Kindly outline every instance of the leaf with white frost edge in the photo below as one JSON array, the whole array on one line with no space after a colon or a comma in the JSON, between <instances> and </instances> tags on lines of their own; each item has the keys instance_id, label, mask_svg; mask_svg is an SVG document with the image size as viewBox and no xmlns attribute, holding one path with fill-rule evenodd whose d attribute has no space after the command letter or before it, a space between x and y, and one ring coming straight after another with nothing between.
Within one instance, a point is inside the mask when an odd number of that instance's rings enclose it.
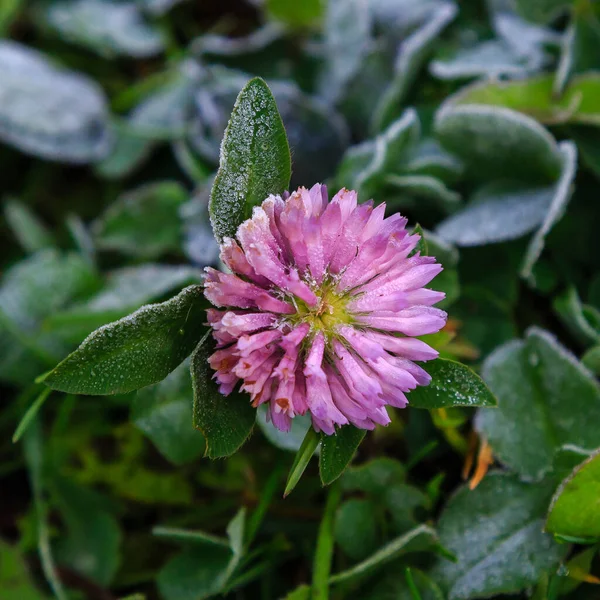
<instances>
[{"instance_id":1,"label":"leaf with white frost edge","mask_svg":"<svg viewBox=\"0 0 600 600\"><path fill-rule=\"evenodd\" d=\"M460 247L478 246L502 242L519 238L531 232L542 223L553 200L553 187L522 188L519 184L509 185L502 182L494 182L479 189L466 206L440 223L435 231L443 239Z\"/></svg>"},{"instance_id":2,"label":"leaf with white frost edge","mask_svg":"<svg viewBox=\"0 0 600 600\"><path fill-rule=\"evenodd\" d=\"M434 128L439 140L445 148L464 160L468 171L478 178L505 178L507 173L513 178L529 182L533 185L555 183L562 170L563 159L556 141L546 129L533 119L521 113L502 107L473 104L455 106L450 99L443 104L436 114Z\"/></svg>"},{"instance_id":3,"label":"leaf with white frost edge","mask_svg":"<svg viewBox=\"0 0 600 600\"><path fill-rule=\"evenodd\" d=\"M595 449L600 443L597 424L600 420L600 386L586 368L550 334L538 328L529 328L525 340L513 340L496 349L485 361L482 371L483 377L498 398L498 408L493 411L479 411L475 420L475 427L480 436L488 441L497 459L527 480L539 480L552 469L556 451L565 444L574 444L585 449Z\"/></svg>"},{"instance_id":4,"label":"leaf with white frost edge","mask_svg":"<svg viewBox=\"0 0 600 600\"><path fill-rule=\"evenodd\" d=\"M535 285L535 277L533 273L533 269L543 250L546 237L554 225L562 218L572 194L572 187L577 167L577 148L573 142L566 141L559 144L563 165L563 170L557 185L552 203L542 224L531 240L521 268L520 275Z\"/></svg>"},{"instance_id":5,"label":"leaf with white frost edge","mask_svg":"<svg viewBox=\"0 0 600 600\"><path fill-rule=\"evenodd\" d=\"M568 545L555 543L550 535L542 533L544 517L553 488L553 483L531 485L520 481L513 473L493 472L488 474L474 491L463 485L449 501L440 516L438 524L438 532L441 544L459 559L455 563L440 558L431 572L433 579L446 590L449 600L465 600L519 592L535 584L543 574L552 571L568 551Z\"/></svg>"},{"instance_id":6,"label":"leaf with white frost edge","mask_svg":"<svg viewBox=\"0 0 600 600\"><path fill-rule=\"evenodd\" d=\"M254 78L248 82L238 95L221 144L220 163L211 193L209 208L210 218L217 241L222 242L224 237L233 237L241 223L252 216L252 210L271 194L281 194L288 188L291 174L291 157L285 130L274 98L267 84L261 78Z\"/></svg>"},{"instance_id":7,"label":"leaf with white frost edge","mask_svg":"<svg viewBox=\"0 0 600 600\"><path fill-rule=\"evenodd\" d=\"M76 164L92 162L103 158L110 149L112 135L109 129L107 102L103 90L92 80L78 73L57 68L41 53L15 42L5 40L0 42L0 139L22 151L43 158Z\"/></svg>"},{"instance_id":8,"label":"leaf with white frost edge","mask_svg":"<svg viewBox=\"0 0 600 600\"><path fill-rule=\"evenodd\" d=\"M374 111L371 129L376 132L384 129L391 121L399 106L401 106L408 92L424 62L432 50L433 44L439 37L444 28L452 21L458 12L457 6L453 3L447 3L440 6L426 23L405 39L399 47L394 67L394 78L382 96Z\"/></svg>"},{"instance_id":9,"label":"leaf with white frost edge","mask_svg":"<svg viewBox=\"0 0 600 600\"><path fill-rule=\"evenodd\" d=\"M205 331L206 316L204 298L201 286L195 285L186 288L176 296L163 303L144 306L127 317L104 326L90 334L78 348L43 378L43 382L53 389L76 394L103 395L129 392L161 381L183 361L195 348Z\"/></svg>"}]
</instances>

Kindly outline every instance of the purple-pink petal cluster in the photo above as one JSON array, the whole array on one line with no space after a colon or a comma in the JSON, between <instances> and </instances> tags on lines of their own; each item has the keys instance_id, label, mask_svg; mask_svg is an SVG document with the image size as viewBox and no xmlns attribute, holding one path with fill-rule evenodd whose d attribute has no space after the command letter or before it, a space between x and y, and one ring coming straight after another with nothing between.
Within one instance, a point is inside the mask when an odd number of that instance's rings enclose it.
<instances>
[{"instance_id":1,"label":"purple-pink petal cluster","mask_svg":"<svg viewBox=\"0 0 600 600\"><path fill-rule=\"evenodd\" d=\"M250 394L253 406L268 404L268 416L279 430L288 431L293 417L309 412L316 430L333 435L337 426L350 424L367 430L390 422L385 406L404 408L408 402L405 393L430 381L429 374L414 362L435 359L437 352L415 337L436 332L446 324L446 313L432 306L444 298L444 294L424 287L443 269L433 258L413 253L420 236L406 232L406 220L397 213L385 219L385 205L358 204L356 192L342 189L328 202L326 186L318 184L311 189L300 188L287 197L269 196L238 229L236 239L226 238L221 247L221 259L231 272L227 274L208 267L204 295L222 310L210 309L207 314L218 347L209 360L223 395L229 395L237 385Z\"/></svg>"}]
</instances>

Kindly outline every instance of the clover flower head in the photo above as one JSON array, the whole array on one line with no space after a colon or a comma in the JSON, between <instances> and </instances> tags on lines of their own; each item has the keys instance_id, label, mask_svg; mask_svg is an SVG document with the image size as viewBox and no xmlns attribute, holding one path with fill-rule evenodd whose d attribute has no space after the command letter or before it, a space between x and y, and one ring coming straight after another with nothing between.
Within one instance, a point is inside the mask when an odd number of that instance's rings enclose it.
<instances>
[{"instance_id":1,"label":"clover flower head","mask_svg":"<svg viewBox=\"0 0 600 600\"><path fill-rule=\"evenodd\" d=\"M420 236L406 231L406 219L396 213L385 219L385 203L373 208L372 202L358 204L357 193L343 188L329 202L325 185L318 184L309 189L301 188L289 195L268 197L239 228L235 239L226 238L221 245L221 259L232 273L206 268L205 296L221 310L209 309L208 318L218 347L209 359L222 394L229 395L241 382L241 390L249 392L253 406L268 405L268 416L279 430L289 431L293 417L309 412L315 429L333 435L336 427L350 424L367 430L391 422L385 406L404 408L408 402L405 394L417 386L429 384L430 375L414 362L435 359L438 353L416 337L440 331L446 321L446 313L432 306L444 298L444 294L424 287L443 269L434 259L414 252Z\"/></svg>"}]
</instances>

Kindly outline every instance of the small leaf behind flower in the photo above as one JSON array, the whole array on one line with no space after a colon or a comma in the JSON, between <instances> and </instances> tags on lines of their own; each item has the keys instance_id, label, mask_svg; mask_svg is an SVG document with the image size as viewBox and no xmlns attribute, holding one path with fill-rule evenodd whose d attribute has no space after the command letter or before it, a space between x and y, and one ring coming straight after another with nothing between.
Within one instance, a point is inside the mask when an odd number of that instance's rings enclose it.
<instances>
[{"instance_id":1,"label":"small leaf behind flower","mask_svg":"<svg viewBox=\"0 0 600 600\"><path fill-rule=\"evenodd\" d=\"M288 188L291 172L291 157L285 129L272 94L266 83L261 78L253 78L242 90L238 96L221 145L220 164L211 193L210 214L214 235L220 243L224 237L234 236L240 223L251 216L253 207L258 205L271 194L279 194Z\"/></svg>"},{"instance_id":2,"label":"small leaf behind flower","mask_svg":"<svg viewBox=\"0 0 600 600\"><path fill-rule=\"evenodd\" d=\"M344 471L351 461L356 451L366 434L366 430L357 428L351 425L347 425L340 428L335 435L327 436L322 436L322 444L319 464L321 480L324 485L330 484L338 478Z\"/></svg>"},{"instance_id":3,"label":"small leaf behind flower","mask_svg":"<svg viewBox=\"0 0 600 600\"><path fill-rule=\"evenodd\" d=\"M468 366L453 360L439 358L424 367L433 379L427 387L420 386L408 394L409 406L416 408L423 408L428 409L458 406L470 406L493 407L497 405L497 400L481 378Z\"/></svg>"},{"instance_id":4,"label":"small leaf behind flower","mask_svg":"<svg viewBox=\"0 0 600 600\"><path fill-rule=\"evenodd\" d=\"M202 432L206 441L206 455L211 458L226 457L236 452L243 444L249 436L253 428L256 416L256 410L251 406L249 396L235 391L226 397L220 392L216 383L212 378L212 371L207 361L212 351L213 345L206 342L207 334L200 343L192 356L191 363L191 370L194 395L194 413L193 420L194 426Z\"/></svg>"}]
</instances>

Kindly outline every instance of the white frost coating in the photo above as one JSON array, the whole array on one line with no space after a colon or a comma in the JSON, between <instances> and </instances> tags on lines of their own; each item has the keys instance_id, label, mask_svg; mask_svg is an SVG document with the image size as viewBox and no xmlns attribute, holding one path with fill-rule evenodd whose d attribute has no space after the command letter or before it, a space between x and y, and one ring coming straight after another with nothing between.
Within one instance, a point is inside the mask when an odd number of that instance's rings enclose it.
<instances>
[{"instance_id":1,"label":"white frost coating","mask_svg":"<svg viewBox=\"0 0 600 600\"><path fill-rule=\"evenodd\" d=\"M457 556L459 562L453 563L445 559L439 559L433 570L432 576L447 589L450 600L460 600L493 596L499 593L513 593L518 592L536 583L541 575L556 566L568 549L554 541L550 535L543 533L543 519L552 490L551 486L541 484L534 486L520 482L516 476L506 473L489 473L473 492L464 486L450 499L441 516L438 525L441 544Z\"/></svg>"},{"instance_id":2,"label":"white frost coating","mask_svg":"<svg viewBox=\"0 0 600 600\"><path fill-rule=\"evenodd\" d=\"M450 80L483 76L487 79L493 79L501 75L515 75L529 72L532 68L526 63L522 57L515 56L509 47L503 42L499 40L489 40L472 47L460 50L451 58L444 60L438 59L431 62L430 69L431 74L441 80Z\"/></svg>"},{"instance_id":3,"label":"white frost coating","mask_svg":"<svg viewBox=\"0 0 600 600\"><path fill-rule=\"evenodd\" d=\"M437 8L430 20L405 39L399 47L394 67L395 76L377 106L373 118L374 129L378 131L384 127L390 111L401 105L408 90L431 49L433 43L444 29L456 15L458 11L457 6L451 2Z\"/></svg>"},{"instance_id":4,"label":"white frost coating","mask_svg":"<svg viewBox=\"0 0 600 600\"><path fill-rule=\"evenodd\" d=\"M203 298L201 286L189 286L175 297L163 303L144 306L128 316L99 328L88 336L77 349L58 365L45 379L45 383L54 389L75 393L98 395L127 392L160 381L189 355L198 341L205 315L204 310L193 310L194 303Z\"/></svg>"},{"instance_id":5,"label":"white frost coating","mask_svg":"<svg viewBox=\"0 0 600 600\"><path fill-rule=\"evenodd\" d=\"M248 83L239 94L221 144L220 155L220 165L211 194L210 217L215 235L219 241L226 236L233 236L240 222L251 216L249 209L263 201L270 194L283 192L288 183L291 170L290 158L285 131L273 97L268 87L262 80L255 78Z\"/></svg>"},{"instance_id":6,"label":"white frost coating","mask_svg":"<svg viewBox=\"0 0 600 600\"><path fill-rule=\"evenodd\" d=\"M600 419L600 387L591 374L571 353L557 343L553 336L537 328L530 328L527 333L525 342L519 340L511 341L495 350L485 361L482 372L484 378L499 400L498 408L493 411L479 411L475 421L476 430L490 443L498 459L528 480L538 480L552 468L556 451L565 444L573 444L590 449L598 447L597 423Z\"/></svg>"},{"instance_id":7,"label":"white frost coating","mask_svg":"<svg viewBox=\"0 0 600 600\"><path fill-rule=\"evenodd\" d=\"M42 157L76 163L82 163L99 159L108 151L111 139L108 129L108 111L103 91L95 82L81 75L54 67L42 54L14 42L0 41L0 139L22 150Z\"/></svg>"},{"instance_id":8,"label":"white frost coating","mask_svg":"<svg viewBox=\"0 0 600 600\"><path fill-rule=\"evenodd\" d=\"M163 49L164 44L162 36L159 31L145 22L142 17L139 5L134 2L103 0L65 0L52 3L46 10L46 18L49 24L67 38L107 55L118 53L141 58L155 55Z\"/></svg>"},{"instance_id":9,"label":"white frost coating","mask_svg":"<svg viewBox=\"0 0 600 600\"><path fill-rule=\"evenodd\" d=\"M200 282L203 274L200 270L185 266L178 266L147 264L139 267L128 267L117 270L110 273L106 284L102 291L82 306L88 311L97 312L127 308L138 305L160 296L180 285L194 281ZM80 309L73 309L74 312Z\"/></svg>"},{"instance_id":10,"label":"white frost coating","mask_svg":"<svg viewBox=\"0 0 600 600\"><path fill-rule=\"evenodd\" d=\"M530 243L520 271L521 276L535 284L535 278L533 274L533 268L540 256L545 244L545 237L556 223L562 218L572 194L572 186L577 166L577 150L575 144L569 141L563 141L559 146L563 161L563 169L555 190L554 197L544 220L540 228L536 233Z\"/></svg>"},{"instance_id":11,"label":"white frost coating","mask_svg":"<svg viewBox=\"0 0 600 600\"><path fill-rule=\"evenodd\" d=\"M442 239L462 247L483 245L501 242L518 238L532 231L542 223L552 201L552 187L526 190L508 191L484 191L479 194L477 199L472 201L464 208L451 216L438 225L436 232Z\"/></svg>"},{"instance_id":12,"label":"white frost coating","mask_svg":"<svg viewBox=\"0 0 600 600\"><path fill-rule=\"evenodd\" d=\"M450 98L444 102L436 115L434 127L444 146L474 166L482 165L505 177L508 168L513 178L518 178L520 174L528 174L528 181L536 177L550 182L560 171L562 162L560 150L552 135L535 120L519 112L506 108L479 104L453 105Z\"/></svg>"},{"instance_id":13,"label":"white frost coating","mask_svg":"<svg viewBox=\"0 0 600 600\"><path fill-rule=\"evenodd\" d=\"M369 163L357 176L354 184L357 189L362 202L368 200L370 196L369 182L383 174L387 169L394 167L396 162L406 150L415 144L420 136L420 123L416 111L411 108L405 111L401 117L391 124L387 130L376 137L373 146L373 155ZM371 147L361 144L364 149Z\"/></svg>"},{"instance_id":14,"label":"white frost coating","mask_svg":"<svg viewBox=\"0 0 600 600\"><path fill-rule=\"evenodd\" d=\"M542 340L547 344L552 347L555 352L570 363L572 367L578 371L584 378L588 379L591 385L596 388L600 396L600 385L592 372L571 352L566 348L560 344L555 336L547 331L537 327L533 326L528 328L525 335L527 339L532 338L537 338Z\"/></svg>"},{"instance_id":15,"label":"white frost coating","mask_svg":"<svg viewBox=\"0 0 600 600\"><path fill-rule=\"evenodd\" d=\"M372 43L372 22L368 0L330 0L327 5L324 29L326 37L325 42L325 54L327 63L320 82L320 95L330 103L337 101L341 96L346 86L358 71Z\"/></svg>"},{"instance_id":16,"label":"white frost coating","mask_svg":"<svg viewBox=\"0 0 600 600\"><path fill-rule=\"evenodd\" d=\"M437 201L443 206L447 207L457 205L461 200L460 194L451 190L441 181L434 177L426 175L393 175L386 178L386 181L391 185L404 191Z\"/></svg>"}]
</instances>

